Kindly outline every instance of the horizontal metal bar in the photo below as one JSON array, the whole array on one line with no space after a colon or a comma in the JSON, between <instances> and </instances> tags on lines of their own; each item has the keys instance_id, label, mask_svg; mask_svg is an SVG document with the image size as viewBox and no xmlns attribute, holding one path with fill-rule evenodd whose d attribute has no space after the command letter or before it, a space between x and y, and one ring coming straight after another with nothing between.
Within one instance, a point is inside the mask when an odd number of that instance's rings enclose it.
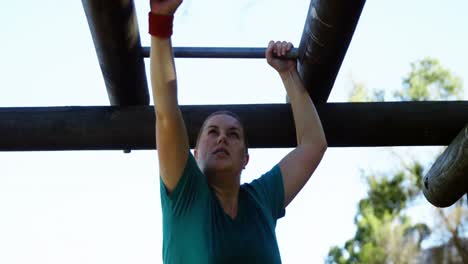
<instances>
[{"instance_id":1,"label":"horizontal metal bar","mask_svg":"<svg viewBox=\"0 0 468 264\"><path fill-rule=\"evenodd\" d=\"M179 58L219 58L258 59L265 58L265 54L266 48L261 48L249 47L245 48L227 47L174 47L173 49L174 57ZM283 57L290 59L297 59L298 55L298 48L294 48ZM150 47L142 47L142 51L143 57L149 57L150 53Z\"/></svg>"},{"instance_id":2,"label":"horizontal metal bar","mask_svg":"<svg viewBox=\"0 0 468 264\"><path fill-rule=\"evenodd\" d=\"M73 150L130 150L155 148L155 119L153 106L110 107L106 106L87 106L85 107L40 107L0 108L0 151ZM323 125L329 147L352 147L448 145L465 125L468 119L468 100L451 102L396 102L374 103L327 103L316 106ZM191 147L194 147L198 132L205 118L212 112L223 109L235 112L243 121L250 148L283 148L296 146L296 136L290 104L248 104L246 105L212 105L180 106L185 121Z\"/></svg>"}]
</instances>

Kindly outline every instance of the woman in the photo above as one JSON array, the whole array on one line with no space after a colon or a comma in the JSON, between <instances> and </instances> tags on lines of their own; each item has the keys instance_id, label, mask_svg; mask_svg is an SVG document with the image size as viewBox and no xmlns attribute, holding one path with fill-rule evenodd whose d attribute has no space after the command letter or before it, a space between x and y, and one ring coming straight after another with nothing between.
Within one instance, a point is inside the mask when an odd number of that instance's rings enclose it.
<instances>
[{"instance_id":1,"label":"woman","mask_svg":"<svg viewBox=\"0 0 468 264\"><path fill-rule=\"evenodd\" d=\"M165 263L281 263L275 232L276 220L284 215L284 210L305 184L318 165L327 147L325 136L316 110L297 72L295 60L283 60L276 58L287 53L292 47L291 43L281 42L270 42L266 51L267 62L279 73L290 99L294 117L298 146L274 166L271 170L249 184L240 185L240 175L249 160L243 125L235 114L228 112L216 112L207 118L201 129L193 156L190 152L185 125L178 105L176 75L170 37L172 30L172 16L183 0L151 0L151 11L149 15L151 40L151 79L157 120L156 125L156 135L161 181L161 199L163 214L163 258Z\"/></svg>"}]
</instances>

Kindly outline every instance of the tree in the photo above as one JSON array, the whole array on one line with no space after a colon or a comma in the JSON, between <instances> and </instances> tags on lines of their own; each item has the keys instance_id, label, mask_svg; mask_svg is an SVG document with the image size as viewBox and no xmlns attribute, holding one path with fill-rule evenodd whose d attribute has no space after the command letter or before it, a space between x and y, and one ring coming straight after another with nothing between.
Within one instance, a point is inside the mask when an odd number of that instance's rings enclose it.
<instances>
[{"instance_id":1,"label":"tree","mask_svg":"<svg viewBox=\"0 0 468 264\"><path fill-rule=\"evenodd\" d=\"M395 93L395 96L402 101L413 101L436 100L446 100L461 99L462 91L462 82L460 78L452 74L449 70L442 67L437 59L431 58L428 57L420 61L411 64L411 71L408 76L405 77L403 81L403 88Z\"/></svg>"},{"instance_id":2,"label":"tree","mask_svg":"<svg viewBox=\"0 0 468 264\"><path fill-rule=\"evenodd\" d=\"M394 96L389 100L412 101L437 100L457 100L461 99L463 92L462 79L443 67L437 59L428 57L422 60L411 63L411 71L403 78L402 87L394 92ZM353 81L353 88L349 97L349 102L377 102L384 101L386 94L384 90L378 89L368 90L362 82Z\"/></svg>"},{"instance_id":3,"label":"tree","mask_svg":"<svg viewBox=\"0 0 468 264\"><path fill-rule=\"evenodd\" d=\"M371 175L367 177L367 184L369 188L368 197L360 200L355 220L357 228L355 236L346 242L343 248L336 247L332 248L326 261L328 263L407 263L416 258L420 251L421 243L430 233L429 228L424 224L411 224L410 218L401 212L419 195L422 181L422 165L416 162L407 169L402 169L391 176Z\"/></svg>"},{"instance_id":4,"label":"tree","mask_svg":"<svg viewBox=\"0 0 468 264\"><path fill-rule=\"evenodd\" d=\"M359 82L352 80L353 89L349 96L349 101L352 102L380 102L384 101L385 97L385 91L383 90L373 90L373 92L370 96L369 93L372 92L368 90L363 82Z\"/></svg>"},{"instance_id":5,"label":"tree","mask_svg":"<svg viewBox=\"0 0 468 264\"><path fill-rule=\"evenodd\" d=\"M421 196L422 179L424 168L420 162L415 161L410 164L402 163L402 167L393 173L385 175L366 175L368 190L368 194L366 198L360 200L357 213L354 220L357 228L354 237L346 242L343 247L333 247L325 261L329 263L347 264L354 263L421 263L421 244L431 233L427 225L423 223L412 224L410 218L404 213L414 199ZM411 71L403 80L402 88L394 93L394 99L407 101L412 100L436 100L459 99L462 93L462 83L460 78L455 76L448 70L442 67L436 59L426 58L411 64ZM459 202L455 208L445 211L437 209L443 228L436 231L450 237L458 253L466 263L465 255L468 251L464 247L462 236L467 234L468 213ZM353 82L354 89L350 95L350 102L363 102L382 101L386 98L383 90L374 90L372 96L363 83Z\"/></svg>"},{"instance_id":6,"label":"tree","mask_svg":"<svg viewBox=\"0 0 468 264\"><path fill-rule=\"evenodd\" d=\"M465 237L468 232L468 211L463 205L463 200L461 200L450 210L444 210L439 208L435 209L438 216L438 222L437 226L441 227L436 230L439 238L446 238L441 243L447 244L451 244L455 250L458 256L449 256L447 257L455 261L458 259L463 263L468 263L468 239ZM450 255L453 252L449 252Z\"/></svg>"}]
</instances>

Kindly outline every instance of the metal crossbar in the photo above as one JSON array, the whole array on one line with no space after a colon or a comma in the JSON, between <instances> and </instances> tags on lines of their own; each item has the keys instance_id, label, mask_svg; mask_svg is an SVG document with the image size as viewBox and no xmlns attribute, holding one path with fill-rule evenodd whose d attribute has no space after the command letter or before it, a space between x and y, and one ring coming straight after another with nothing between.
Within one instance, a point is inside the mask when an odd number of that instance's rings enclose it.
<instances>
[{"instance_id":1,"label":"metal crossbar","mask_svg":"<svg viewBox=\"0 0 468 264\"><path fill-rule=\"evenodd\" d=\"M247 48L229 47L174 47L173 49L174 57L183 58L224 58L247 59L258 59L265 58L265 54L266 48L246 47ZM298 48L294 48L283 57L295 60L298 56ZM150 53L150 47L142 47L142 53L143 57L149 57Z\"/></svg>"}]
</instances>

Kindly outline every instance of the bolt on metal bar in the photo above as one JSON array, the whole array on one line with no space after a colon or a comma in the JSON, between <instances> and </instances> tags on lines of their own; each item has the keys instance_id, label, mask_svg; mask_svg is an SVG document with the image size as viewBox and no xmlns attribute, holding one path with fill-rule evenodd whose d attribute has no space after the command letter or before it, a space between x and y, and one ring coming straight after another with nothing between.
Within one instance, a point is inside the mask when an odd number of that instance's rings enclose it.
<instances>
[{"instance_id":1,"label":"bolt on metal bar","mask_svg":"<svg viewBox=\"0 0 468 264\"><path fill-rule=\"evenodd\" d=\"M173 47L174 57L179 58L219 58L258 59L265 58L265 54L266 48L254 48L250 47L246 48L224 47ZM283 57L290 59L297 59L298 55L298 48L294 48ZM143 57L149 57L150 53L150 47L142 47L142 53Z\"/></svg>"}]
</instances>

